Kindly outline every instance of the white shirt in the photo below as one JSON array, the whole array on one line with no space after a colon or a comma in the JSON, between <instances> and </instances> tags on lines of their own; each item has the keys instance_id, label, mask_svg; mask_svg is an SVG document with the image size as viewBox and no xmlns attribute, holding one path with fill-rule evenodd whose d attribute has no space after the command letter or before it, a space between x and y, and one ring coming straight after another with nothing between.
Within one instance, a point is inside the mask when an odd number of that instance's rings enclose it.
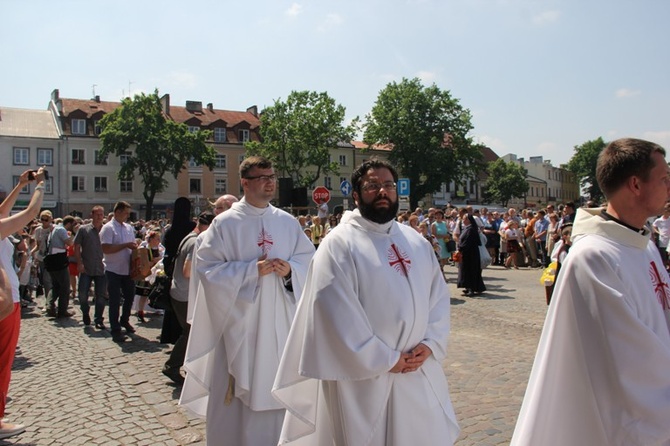
<instances>
[{"instance_id":1,"label":"white shirt","mask_svg":"<svg viewBox=\"0 0 670 446\"><path fill-rule=\"evenodd\" d=\"M112 219L101 228L100 234L101 244L122 244L136 241L133 228L128 223L119 223L116 219ZM130 262L132 251L130 248L125 248L117 252L109 254L103 254L103 262L105 266L105 270L120 275L130 275Z\"/></svg>"}]
</instances>

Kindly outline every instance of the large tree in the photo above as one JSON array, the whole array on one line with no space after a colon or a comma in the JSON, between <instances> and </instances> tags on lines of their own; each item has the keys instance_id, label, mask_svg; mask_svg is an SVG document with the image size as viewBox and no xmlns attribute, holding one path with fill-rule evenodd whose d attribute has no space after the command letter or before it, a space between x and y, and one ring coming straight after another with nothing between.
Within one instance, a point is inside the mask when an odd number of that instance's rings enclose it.
<instances>
[{"instance_id":1,"label":"large tree","mask_svg":"<svg viewBox=\"0 0 670 446\"><path fill-rule=\"evenodd\" d=\"M424 87L418 78L388 84L380 93L370 113L366 118L364 140L368 144L388 145L392 148L389 159L400 171L403 176L410 179L410 201L412 209L426 195L438 191L443 183L458 182L473 177L480 167L481 153L468 136L469 131L473 128L469 110L461 106L458 99L453 98L449 91L443 91L434 84L429 87Z\"/></svg>"},{"instance_id":2,"label":"large tree","mask_svg":"<svg viewBox=\"0 0 670 446\"><path fill-rule=\"evenodd\" d=\"M190 132L185 124L175 122L165 116L161 107L157 89L153 94L145 95L144 93L123 99L120 106L102 118L101 122L102 132L100 136L102 157L110 153L120 157L123 153L129 155L126 162L122 165L118 175L118 180L132 180L138 173L144 185L143 195L146 202L146 219L152 218L153 204L156 194L163 192L169 184L165 177L169 172L175 179L184 167L186 161L193 158L197 163L214 168L216 151L205 143L212 132L206 131Z\"/></svg>"},{"instance_id":3,"label":"large tree","mask_svg":"<svg viewBox=\"0 0 670 446\"><path fill-rule=\"evenodd\" d=\"M346 108L338 104L326 92L292 91L286 100L276 99L273 105L263 110L260 117L261 124L260 128L261 142L251 142L246 144L247 154L260 154L272 160L279 175L285 178L291 178L296 186L308 187L317 181L321 175L339 174L337 163L330 161L329 150L336 147L338 142L349 142L355 133L357 118L349 125L344 124Z\"/></svg>"},{"instance_id":4,"label":"large tree","mask_svg":"<svg viewBox=\"0 0 670 446\"><path fill-rule=\"evenodd\" d=\"M485 196L488 201L499 203L505 208L512 197L523 197L529 191L529 185L526 179L527 171L524 167L512 162L507 162L500 158L490 163L487 170L488 174Z\"/></svg>"},{"instance_id":5,"label":"large tree","mask_svg":"<svg viewBox=\"0 0 670 446\"><path fill-rule=\"evenodd\" d=\"M607 143L600 136L596 139L574 147L574 154L567 164L567 168L579 178L581 187L585 189L590 199L598 203L604 199L604 195L598 185L596 178L596 170L598 155L605 147Z\"/></svg>"}]
</instances>

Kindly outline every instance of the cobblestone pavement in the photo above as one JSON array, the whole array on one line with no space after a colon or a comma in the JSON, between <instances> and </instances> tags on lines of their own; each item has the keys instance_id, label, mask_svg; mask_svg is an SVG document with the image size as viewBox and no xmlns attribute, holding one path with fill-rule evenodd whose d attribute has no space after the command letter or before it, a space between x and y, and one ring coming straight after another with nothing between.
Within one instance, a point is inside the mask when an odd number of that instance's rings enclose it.
<instances>
[{"instance_id":1,"label":"cobblestone pavement","mask_svg":"<svg viewBox=\"0 0 670 446\"><path fill-rule=\"evenodd\" d=\"M9 394L12 399L5 414L8 421L27 424L27 432L0 442L3 445L204 445L205 422L189 415L177 405L179 389L159 372L172 347L158 343L161 316L150 317L147 324L134 324L138 330L123 344L114 343L109 332L83 326L78 309L71 307L77 315L63 322L42 316L36 307L24 309L21 331ZM462 297L455 286L456 268L446 267L452 295L452 332L448 357L445 367L458 420L463 430L456 446L476 445L481 446L509 444L527 381L545 313L544 290L539 283L540 270L505 270L499 267L490 267L483 273L488 292L476 298Z\"/></svg>"}]
</instances>

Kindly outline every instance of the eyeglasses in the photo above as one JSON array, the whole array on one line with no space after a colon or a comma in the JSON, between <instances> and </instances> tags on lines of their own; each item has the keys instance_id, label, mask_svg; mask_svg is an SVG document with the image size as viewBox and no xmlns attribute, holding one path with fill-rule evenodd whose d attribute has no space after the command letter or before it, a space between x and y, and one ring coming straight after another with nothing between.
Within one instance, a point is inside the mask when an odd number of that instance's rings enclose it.
<instances>
[{"instance_id":1,"label":"eyeglasses","mask_svg":"<svg viewBox=\"0 0 670 446\"><path fill-rule=\"evenodd\" d=\"M48 222L51 220L48 218L41 218L39 219L43 222Z\"/></svg>"},{"instance_id":2,"label":"eyeglasses","mask_svg":"<svg viewBox=\"0 0 670 446\"><path fill-rule=\"evenodd\" d=\"M396 182L388 181L383 183L368 183L362 186L362 190L369 193L378 193L383 187L387 191L396 191Z\"/></svg>"},{"instance_id":3,"label":"eyeglasses","mask_svg":"<svg viewBox=\"0 0 670 446\"><path fill-rule=\"evenodd\" d=\"M249 180L254 180L258 179L262 181L263 182L275 182L277 179L277 177L274 173L273 175L269 175L249 176L243 178Z\"/></svg>"}]
</instances>

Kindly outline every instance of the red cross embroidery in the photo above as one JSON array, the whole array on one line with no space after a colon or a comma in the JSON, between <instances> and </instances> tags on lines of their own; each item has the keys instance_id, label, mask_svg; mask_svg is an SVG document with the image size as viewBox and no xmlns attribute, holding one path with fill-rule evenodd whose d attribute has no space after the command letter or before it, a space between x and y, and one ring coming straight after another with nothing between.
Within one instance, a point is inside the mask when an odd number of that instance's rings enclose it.
<instances>
[{"instance_id":1,"label":"red cross embroidery","mask_svg":"<svg viewBox=\"0 0 670 446\"><path fill-rule=\"evenodd\" d=\"M408 257L406 253L401 250L394 244L392 244L388 251L388 255L389 265L393 267L397 271L406 277L408 276L409 269L411 268L411 261Z\"/></svg>"},{"instance_id":2,"label":"red cross embroidery","mask_svg":"<svg viewBox=\"0 0 670 446\"><path fill-rule=\"evenodd\" d=\"M670 309L670 301L668 296L670 289L668 283L664 282L657 267L655 262L650 262L651 267L650 272L652 283L655 292L664 311Z\"/></svg>"},{"instance_id":3,"label":"red cross embroidery","mask_svg":"<svg viewBox=\"0 0 670 446\"><path fill-rule=\"evenodd\" d=\"M260 247L263 254L267 254L271 250L273 243L272 236L268 233L267 233L263 227L258 237L257 245Z\"/></svg>"}]
</instances>

